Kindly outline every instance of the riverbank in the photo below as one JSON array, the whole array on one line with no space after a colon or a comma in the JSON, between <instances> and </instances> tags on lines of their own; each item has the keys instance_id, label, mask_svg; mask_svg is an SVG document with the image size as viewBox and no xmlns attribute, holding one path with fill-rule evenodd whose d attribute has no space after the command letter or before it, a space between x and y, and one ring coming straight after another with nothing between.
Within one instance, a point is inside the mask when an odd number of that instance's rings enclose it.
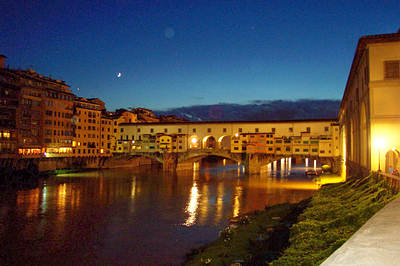
<instances>
[{"instance_id":1,"label":"riverbank","mask_svg":"<svg viewBox=\"0 0 400 266\"><path fill-rule=\"evenodd\" d=\"M374 214L389 202L398 196L384 181L378 178L376 174L363 178L350 178L344 183L324 185L313 196L310 200L303 201L297 204L287 204L277 205L262 211L257 212L252 216L248 216L245 221L239 221L239 225L233 224L222 232L217 240L209 245L192 251L188 258L187 265L229 265L236 262L249 265L270 263L272 265L317 265L321 263L338 248Z\"/></svg>"}]
</instances>

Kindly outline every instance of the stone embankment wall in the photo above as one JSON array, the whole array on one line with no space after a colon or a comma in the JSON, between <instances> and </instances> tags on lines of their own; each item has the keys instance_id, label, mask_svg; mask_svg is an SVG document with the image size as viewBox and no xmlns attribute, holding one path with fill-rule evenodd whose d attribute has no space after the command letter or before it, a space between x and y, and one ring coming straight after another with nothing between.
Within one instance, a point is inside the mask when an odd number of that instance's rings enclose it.
<instances>
[{"instance_id":1,"label":"stone embankment wall","mask_svg":"<svg viewBox=\"0 0 400 266\"><path fill-rule=\"evenodd\" d=\"M59 158L55 157L51 158L0 158L0 168L8 168L16 170L20 170L30 168L35 168L41 172L62 169L78 169L101 168L109 168L132 167L137 167L143 165L148 165L152 164L152 160L147 158L142 157L126 156L114 156L112 157L89 157L67 158Z\"/></svg>"}]
</instances>

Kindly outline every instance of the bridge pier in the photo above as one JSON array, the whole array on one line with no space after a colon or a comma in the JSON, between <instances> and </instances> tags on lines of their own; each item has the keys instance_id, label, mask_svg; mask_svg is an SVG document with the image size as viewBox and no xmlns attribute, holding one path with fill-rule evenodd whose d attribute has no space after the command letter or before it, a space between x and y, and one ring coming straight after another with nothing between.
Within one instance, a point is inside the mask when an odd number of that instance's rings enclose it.
<instances>
[{"instance_id":1,"label":"bridge pier","mask_svg":"<svg viewBox=\"0 0 400 266\"><path fill-rule=\"evenodd\" d=\"M163 152L163 170L166 171L174 171L177 169L178 163L178 157L176 153Z\"/></svg>"},{"instance_id":2,"label":"bridge pier","mask_svg":"<svg viewBox=\"0 0 400 266\"><path fill-rule=\"evenodd\" d=\"M266 170L267 165L271 162L272 162L271 156L270 156L266 154L247 154L246 153L244 162L245 168L246 173L260 173Z\"/></svg>"}]
</instances>

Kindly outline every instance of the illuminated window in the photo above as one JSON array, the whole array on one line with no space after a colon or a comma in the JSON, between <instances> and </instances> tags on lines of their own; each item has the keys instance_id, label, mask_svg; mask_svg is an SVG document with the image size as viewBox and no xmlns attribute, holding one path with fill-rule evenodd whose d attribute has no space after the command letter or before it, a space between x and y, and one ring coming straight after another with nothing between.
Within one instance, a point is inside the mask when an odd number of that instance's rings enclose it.
<instances>
[{"instance_id":1,"label":"illuminated window","mask_svg":"<svg viewBox=\"0 0 400 266\"><path fill-rule=\"evenodd\" d=\"M385 61L384 64L385 79L399 79L400 77L400 60L395 60L397 61Z\"/></svg>"}]
</instances>

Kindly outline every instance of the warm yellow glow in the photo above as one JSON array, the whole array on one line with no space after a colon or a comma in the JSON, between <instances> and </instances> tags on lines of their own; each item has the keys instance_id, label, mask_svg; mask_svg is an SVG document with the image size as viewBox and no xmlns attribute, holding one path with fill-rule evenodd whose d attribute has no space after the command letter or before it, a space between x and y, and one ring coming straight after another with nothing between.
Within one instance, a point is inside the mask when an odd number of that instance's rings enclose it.
<instances>
[{"instance_id":1,"label":"warm yellow glow","mask_svg":"<svg viewBox=\"0 0 400 266\"><path fill-rule=\"evenodd\" d=\"M235 133L235 137L239 137L239 133Z\"/></svg>"},{"instance_id":2,"label":"warm yellow glow","mask_svg":"<svg viewBox=\"0 0 400 266\"><path fill-rule=\"evenodd\" d=\"M217 192L216 207L216 211L215 222L218 224L222 218L223 210L223 205L224 187L224 183L222 182L220 182L217 187Z\"/></svg>"},{"instance_id":3,"label":"warm yellow glow","mask_svg":"<svg viewBox=\"0 0 400 266\"><path fill-rule=\"evenodd\" d=\"M239 215L240 211L240 198L242 194L242 188L240 186L236 186L235 189L236 191L234 199L233 212L233 217L235 217Z\"/></svg>"},{"instance_id":4,"label":"warm yellow glow","mask_svg":"<svg viewBox=\"0 0 400 266\"><path fill-rule=\"evenodd\" d=\"M100 149L100 153L104 153L104 149Z\"/></svg>"},{"instance_id":5,"label":"warm yellow glow","mask_svg":"<svg viewBox=\"0 0 400 266\"><path fill-rule=\"evenodd\" d=\"M340 176L335 175L331 174L333 175L322 175L319 177L315 179L316 183L320 186L326 184L337 183L341 183L346 181L346 177L342 175Z\"/></svg>"},{"instance_id":6,"label":"warm yellow glow","mask_svg":"<svg viewBox=\"0 0 400 266\"><path fill-rule=\"evenodd\" d=\"M189 215L184 224L186 226L191 226L195 224L197 211L198 206L198 202L199 196L198 190L196 182L193 182L193 185L191 189L190 198L189 202L186 208L186 211Z\"/></svg>"},{"instance_id":7,"label":"warm yellow glow","mask_svg":"<svg viewBox=\"0 0 400 266\"><path fill-rule=\"evenodd\" d=\"M131 198L134 199L136 194L136 178L135 175L132 179L131 188Z\"/></svg>"},{"instance_id":8,"label":"warm yellow glow","mask_svg":"<svg viewBox=\"0 0 400 266\"><path fill-rule=\"evenodd\" d=\"M193 170L195 171L199 170L199 162L193 162Z\"/></svg>"},{"instance_id":9,"label":"warm yellow glow","mask_svg":"<svg viewBox=\"0 0 400 266\"><path fill-rule=\"evenodd\" d=\"M196 137L193 137L191 140L192 143L195 144L199 141L198 140Z\"/></svg>"},{"instance_id":10,"label":"warm yellow glow","mask_svg":"<svg viewBox=\"0 0 400 266\"><path fill-rule=\"evenodd\" d=\"M76 141L72 141L72 147L76 147Z\"/></svg>"},{"instance_id":11,"label":"warm yellow glow","mask_svg":"<svg viewBox=\"0 0 400 266\"><path fill-rule=\"evenodd\" d=\"M382 138L376 138L375 141L375 145L377 149L381 149L385 148L387 143L386 139Z\"/></svg>"}]
</instances>

